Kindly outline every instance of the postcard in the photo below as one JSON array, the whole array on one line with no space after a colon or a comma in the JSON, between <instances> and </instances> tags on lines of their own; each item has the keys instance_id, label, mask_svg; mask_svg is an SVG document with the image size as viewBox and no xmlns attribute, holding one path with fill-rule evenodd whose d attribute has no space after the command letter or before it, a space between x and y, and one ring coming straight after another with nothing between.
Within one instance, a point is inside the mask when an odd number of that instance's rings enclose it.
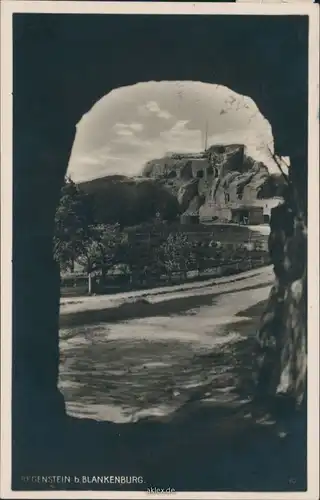
<instances>
[{"instance_id":1,"label":"postcard","mask_svg":"<svg viewBox=\"0 0 320 500\"><path fill-rule=\"evenodd\" d=\"M4 1L1 5L1 416L1 491L3 498L113 498L318 499L319 467L319 290L319 8L311 2L126 2Z\"/></svg>"}]
</instances>

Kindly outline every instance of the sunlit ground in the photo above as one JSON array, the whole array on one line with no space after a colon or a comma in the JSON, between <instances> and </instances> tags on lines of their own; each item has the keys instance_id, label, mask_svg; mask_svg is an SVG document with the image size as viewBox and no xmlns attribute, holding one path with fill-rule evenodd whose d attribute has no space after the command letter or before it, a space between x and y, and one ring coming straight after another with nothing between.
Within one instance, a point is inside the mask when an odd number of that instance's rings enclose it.
<instances>
[{"instance_id":1,"label":"sunlit ground","mask_svg":"<svg viewBox=\"0 0 320 500\"><path fill-rule=\"evenodd\" d=\"M117 317L113 314L112 321L100 321L105 313L107 318L111 308L119 307L129 299L124 297L93 298L89 300L91 311L82 311L84 324L60 328L61 361L60 376L60 386L65 397L69 415L119 422L135 421L147 416L167 417L189 401L203 400L212 404L236 405L250 398L252 367L251 349L264 303L268 296L272 280L271 268L264 268L235 281L230 278L217 285L205 284L182 290L167 290L164 295L153 294L152 289L145 298L152 304L144 307L142 317L139 319L139 304L132 304L134 310L122 320L121 308ZM98 312L98 323L92 310L95 301ZM87 307L84 301L82 309Z\"/></svg>"}]
</instances>

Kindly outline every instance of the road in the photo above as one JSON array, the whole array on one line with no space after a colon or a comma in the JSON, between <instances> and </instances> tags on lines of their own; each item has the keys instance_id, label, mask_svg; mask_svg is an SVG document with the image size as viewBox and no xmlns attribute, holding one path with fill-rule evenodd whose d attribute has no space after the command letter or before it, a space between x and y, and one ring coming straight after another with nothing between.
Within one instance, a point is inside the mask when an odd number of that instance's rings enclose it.
<instances>
[{"instance_id":1,"label":"road","mask_svg":"<svg viewBox=\"0 0 320 500\"><path fill-rule=\"evenodd\" d=\"M60 387L65 397L68 411L71 415L118 422L136 421L144 417L153 416L165 418L190 401L196 399L229 404L242 401L237 388L240 376L239 364L247 350L247 342L255 335L263 305L268 296L273 278L272 267L264 267L233 276L203 282L107 296L61 299L60 362ZM68 325L68 319L72 318L73 322Z\"/></svg>"}]
</instances>

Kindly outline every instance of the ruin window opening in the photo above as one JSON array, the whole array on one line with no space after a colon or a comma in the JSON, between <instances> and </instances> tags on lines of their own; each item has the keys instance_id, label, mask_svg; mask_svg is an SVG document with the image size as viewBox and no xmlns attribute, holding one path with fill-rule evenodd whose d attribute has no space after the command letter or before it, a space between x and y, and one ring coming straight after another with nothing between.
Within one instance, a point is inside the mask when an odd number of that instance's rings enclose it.
<instances>
[{"instance_id":1,"label":"ruin window opening","mask_svg":"<svg viewBox=\"0 0 320 500\"><path fill-rule=\"evenodd\" d=\"M264 214L263 219L264 219L264 223L268 224L270 221L270 216L268 214Z\"/></svg>"},{"instance_id":2,"label":"ruin window opening","mask_svg":"<svg viewBox=\"0 0 320 500\"><path fill-rule=\"evenodd\" d=\"M196 177L200 179L204 177L204 173L203 170L199 170L196 175Z\"/></svg>"}]
</instances>

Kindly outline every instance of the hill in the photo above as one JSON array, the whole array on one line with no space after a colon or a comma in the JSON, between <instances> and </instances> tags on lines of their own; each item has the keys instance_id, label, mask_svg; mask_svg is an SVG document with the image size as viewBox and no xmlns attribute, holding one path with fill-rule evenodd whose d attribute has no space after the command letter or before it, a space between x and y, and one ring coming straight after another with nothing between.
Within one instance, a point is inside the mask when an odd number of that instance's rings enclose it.
<instances>
[{"instance_id":1,"label":"hill","mask_svg":"<svg viewBox=\"0 0 320 500\"><path fill-rule=\"evenodd\" d=\"M220 210L229 204L263 205L263 200L283 196L285 185L282 175L270 175L266 166L247 155L245 145L234 144L225 146L211 146L207 151L192 154L172 153L146 163L140 177L129 178L123 175L112 175L80 183L81 189L92 196L96 221L102 223L118 223L122 226L131 226L152 221L159 215L164 220L172 222L182 213L200 215L201 221L220 219Z\"/></svg>"},{"instance_id":2,"label":"hill","mask_svg":"<svg viewBox=\"0 0 320 500\"><path fill-rule=\"evenodd\" d=\"M160 214L163 219L170 221L175 219L180 212L180 208L176 196L165 187L155 180L140 177L132 178L120 175L112 175L80 183L79 186L83 191L91 195L93 203L95 220L100 223L112 224L117 222L122 226L129 226L150 221Z\"/></svg>"}]
</instances>

